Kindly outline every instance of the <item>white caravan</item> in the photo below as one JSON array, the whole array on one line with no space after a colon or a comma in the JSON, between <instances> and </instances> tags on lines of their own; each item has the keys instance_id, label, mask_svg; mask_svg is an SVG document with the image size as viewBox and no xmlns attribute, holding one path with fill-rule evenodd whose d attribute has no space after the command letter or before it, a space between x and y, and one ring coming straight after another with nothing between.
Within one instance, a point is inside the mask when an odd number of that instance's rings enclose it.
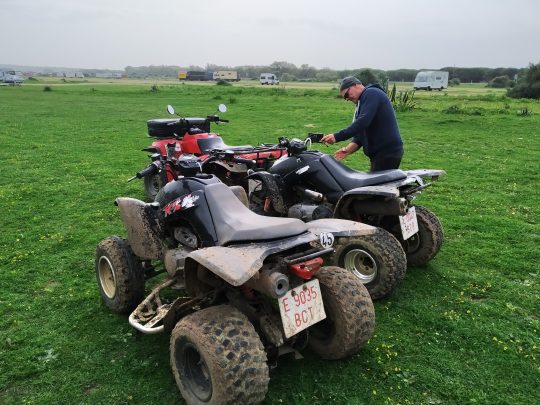
<instances>
[{"instance_id":1,"label":"white caravan","mask_svg":"<svg viewBox=\"0 0 540 405\"><path fill-rule=\"evenodd\" d=\"M277 85L279 84L279 80L276 76L275 74L269 73L262 73L260 76L260 84L263 85Z\"/></svg>"},{"instance_id":2,"label":"white caravan","mask_svg":"<svg viewBox=\"0 0 540 405\"><path fill-rule=\"evenodd\" d=\"M444 88L448 88L448 81L449 73L445 71L419 71L415 79L413 87L416 90L422 89L430 91L436 89L440 91Z\"/></svg>"}]
</instances>

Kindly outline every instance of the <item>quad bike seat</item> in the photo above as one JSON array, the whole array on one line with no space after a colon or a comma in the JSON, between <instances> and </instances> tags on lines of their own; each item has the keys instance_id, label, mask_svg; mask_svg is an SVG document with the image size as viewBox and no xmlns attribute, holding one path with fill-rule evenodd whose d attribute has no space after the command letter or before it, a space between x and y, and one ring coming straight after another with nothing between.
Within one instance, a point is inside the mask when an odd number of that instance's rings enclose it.
<instances>
[{"instance_id":1,"label":"quad bike seat","mask_svg":"<svg viewBox=\"0 0 540 405\"><path fill-rule=\"evenodd\" d=\"M263 241L285 238L296 236L306 232L307 228L304 222L295 218L285 218L269 217L258 215L248 209L235 195L227 186L222 183L209 184L205 189L205 195L214 223L218 240L218 245L223 246L233 243Z\"/></svg>"},{"instance_id":2,"label":"quad bike seat","mask_svg":"<svg viewBox=\"0 0 540 405\"><path fill-rule=\"evenodd\" d=\"M148 136L159 139L164 138L173 138L175 134L181 137L186 133L192 132L192 128L196 128L204 132L210 132L210 121L204 118L185 118L181 119L158 119L148 120L147 122Z\"/></svg>"},{"instance_id":3,"label":"quad bike seat","mask_svg":"<svg viewBox=\"0 0 540 405\"><path fill-rule=\"evenodd\" d=\"M215 149L224 150L241 150L249 148L253 149L254 148L250 145L236 146L232 146L226 145L220 137L214 138L207 138L197 139L197 143L202 154L206 154L210 151Z\"/></svg>"},{"instance_id":4,"label":"quad bike seat","mask_svg":"<svg viewBox=\"0 0 540 405\"><path fill-rule=\"evenodd\" d=\"M389 170L374 172L361 172L351 169L337 161L333 156L326 155L321 158L321 162L329 171L340 186L346 191L360 187L377 185L406 178L407 174L403 171L399 169Z\"/></svg>"}]
</instances>

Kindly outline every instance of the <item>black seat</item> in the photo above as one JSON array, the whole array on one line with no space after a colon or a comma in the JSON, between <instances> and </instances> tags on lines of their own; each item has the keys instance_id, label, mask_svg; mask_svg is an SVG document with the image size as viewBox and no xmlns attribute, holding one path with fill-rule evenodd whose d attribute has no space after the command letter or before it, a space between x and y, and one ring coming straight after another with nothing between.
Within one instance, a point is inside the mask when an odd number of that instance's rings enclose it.
<instances>
[{"instance_id":1,"label":"black seat","mask_svg":"<svg viewBox=\"0 0 540 405\"><path fill-rule=\"evenodd\" d=\"M220 137L216 137L214 138L202 138L197 140L197 142L202 154L205 154L212 150L216 149L223 150L234 150L232 151L253 148L251 145L236 146L232 146L226 145Z\"/></svg>"},{"instance_id":2,"label":"black seat","mask_svg":"<svg viewBox=\"0 0 540 405\"><path fill-rule=\"evenodd\" d=\"M218 240L218 245L222 246L236 242L245 242L269 240L291 237L302 234L307 231L307 227L301 220L293 218L285 218L267 217L255 214L246 207L242 203L227 186L222 183L215 183L205 187L205 195L214 223Z\"/></svg>"},{"instance_id":3,"label":"black seat","mask_svg":"<svg viewBox=\"0 0 540 405\"><path fill-rule=\"evenodd\" d=\"M359 187L377 185L389 182L403 179L407 177L406 173L399 169L389 170L374 172L361 172L351 169L337 161L333 156L326 155L321 158L321 162L329 171L340 186L346 191Z\"/></svg>"}]
</instances>

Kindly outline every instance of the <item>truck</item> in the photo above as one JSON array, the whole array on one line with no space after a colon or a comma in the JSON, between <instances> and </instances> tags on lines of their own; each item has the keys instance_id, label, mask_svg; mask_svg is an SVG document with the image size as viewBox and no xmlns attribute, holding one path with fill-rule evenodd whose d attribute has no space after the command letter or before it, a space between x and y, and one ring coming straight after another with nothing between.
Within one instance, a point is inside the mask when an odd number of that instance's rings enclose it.
<instances>
[{"instance_id":1,"label":"truck","mask_svg":"<svg viewBox=\"0 0 540 405\"><path fill-rule=\"evenodd\" d=\"M271 73L261 73L260 78L260 84L263 85L277 85L279 84L279 80L275 74Z\"/></svg>"},{"instance_id":2,"label":"truck","mask_svg":"<svg viewBox=\"0 0 540 405\"><path fill-rule=\"evenodd\" d=\"M184 80L193 81L204 81L211 80L211 77L209 80L209 77L208 72L204 71L187 71L186 74L186 79Z\"/></svg>"},{"instance_id":3,"label":"truck","mask_svg":"<svg viewBox=\"0 0 540 405\"><path fill-rule=\"evenodd\" d=\"M445 71L420 71L417 75L414 82L413 86L415 90L421 90L419 89L430 91L436 89L440 91L444 88L448 88L448 81L449 73Z\"/></svg>"},{"instance_id":4,"label":"truck","mask_svg":"<svg viewBox=\"0 0 540 405\"><path fill-rule=\"evenodd\" d=\"M240 81L240 76L239 76L237 71L215 71L213 74L213 80L218 81Z\"/></svg>"},{"instance_id":5,"label":"truck","mask_svg":"<svg viewBox=\"0 0 540 405\"><path fill-rule=\"evenodd\" d=\"M0 71L0 82L7 84L14 85L21 85L24 81L22 75L17 72L11 70L9 71Z\"/></svg>"},{"instance_id":6,"label":"truck","mask_svg":"<svg viewBox=\"0 0 540 405\"><path fill-rule=\"evenodd\" d=\"M186 80L187 76L187 71L179 71L178 74L178 79L181 80L179 81Z\"/></svg>"}]
</instances>

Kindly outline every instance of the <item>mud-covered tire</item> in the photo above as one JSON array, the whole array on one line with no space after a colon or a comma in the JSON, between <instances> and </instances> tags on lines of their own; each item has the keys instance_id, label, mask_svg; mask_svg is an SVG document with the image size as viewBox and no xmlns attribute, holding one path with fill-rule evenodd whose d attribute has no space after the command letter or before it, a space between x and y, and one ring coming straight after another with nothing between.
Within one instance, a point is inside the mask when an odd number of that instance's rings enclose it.
<instances>
[{"instance_id":1,"label":"mud-covered tire","mask_svg":"<svg viewBox=\"0 0 540 405\"><path fill-rule=\"evenodd\" d=\"M159 191L165 184L161 172L153 175L144 177L144 191L148 202L152 202L154 201Z\"/></svg>"},{"instance_id":2,"label":"mud-covered tire","mask_svg":"<svg viewBox=\"0 0 540 405\"><path fill-rule=\"evenodd\" d=\"M368 291L358 278L346 270L339 267L329 266L321 268L315 277L319 280L325 311L327 318L309 328L309 343L310 349L325 359L342 359L353 355L359 352L373 334L375 323L375 314L373 304Z\"/></svg>"},{"instance_id":3,"label":"mud-covered tire","mask_svg":"<svg viewBox=\"0 0 540 405\"><path fill-rule=\"evenodd\" d=\"M410 266L424 266L436 256L442 245L444 238L442 225L436 215L428 209L422 206L415 206L419 230L417 234L402 243L407 257L407 261Z\"/></svg>"},{"instance_id":4,"label":"mud-covered tire","mask_svg":"<svg viewBox=\"0 0 540 405\"><path fill-rule=\"evenodd\" d=\"M353 237L339 237L334 246L335 252L331 258L332 264L346 269L354 275L364 284L373 300L384 298L391 294L405 277L407 264L405 253L399 241L387 231L381 228L376 228L375 234Z\"/></svg>"},{"instance_id":5,"label":"mud-covered tire","mask_svg":"<svg viewBox=\"0 0 540 405\"><path fill-rule=\"evenodd\" d=\"M121 313L130 313L141 302L144 297L144 273L142 269L140 261L134 256L128 241L118 236L113 236L107 238L100 242L96 249L95 270L99 291L105 305L114 312Z\"/></svg>"},{"instance_id":6,"label":"mud-covered tire","mask_svg":"<svg viewBox=\"0 0 540 405\"><path fill-rule=\"evenodd\" d=\"M170 360L174 377L181 393L188 404L253 404L262 402L268 389L269 377L266 354L261 341L253 326L245 315L229 305L222 305L203 309L185 317L178 322L170 337Z\"/></svg>"}]
</instances>

